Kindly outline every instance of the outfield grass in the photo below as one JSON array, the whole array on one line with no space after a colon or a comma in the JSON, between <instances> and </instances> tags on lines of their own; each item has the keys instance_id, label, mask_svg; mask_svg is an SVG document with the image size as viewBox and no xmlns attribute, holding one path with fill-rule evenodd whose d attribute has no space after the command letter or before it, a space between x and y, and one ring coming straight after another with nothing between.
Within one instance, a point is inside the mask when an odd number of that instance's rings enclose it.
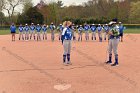
<instances>
[{"instance_id":1,"label":"outfield grass","mask_svg":"<svg viewBox=\"0 0 140 93\"><path fill-rule=\"evenodd\" d=\"M5 35L10 34L10 30L0 30L0 35Z\"/></svg>"},{"instance_id":2,"label":"outfield grass","mask_svg":"<svg viewBox=\"0 0 140 93\"><path fill-rule=\"evenodd\" d=\"M131 33L136 34L140 34L140 29L127 29L123 32L126 33ZM5 35L10 34L10 30L0 30L0 35ZM18 32L17 31L17 33L18 33Z\"/></svg>"},{"instance_id":3,"label":"outfield grass","mask_svg":"<svg viewBox=\"0 0 140 93\"><path fill-rule=\"evenodd\" d=\"M140 29L127 29L123 32L126 33L133 33L140 34Z\"/></svg>"}]
</instances>

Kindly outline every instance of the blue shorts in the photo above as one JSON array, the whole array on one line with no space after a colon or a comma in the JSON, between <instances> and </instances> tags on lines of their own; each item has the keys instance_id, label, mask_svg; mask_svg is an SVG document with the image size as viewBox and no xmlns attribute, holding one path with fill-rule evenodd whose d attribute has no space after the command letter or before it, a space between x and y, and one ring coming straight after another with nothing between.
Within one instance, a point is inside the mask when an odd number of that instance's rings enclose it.
<instances>
[{"instance_id":1,"label":"blue shorts","mask_svg":"<svg viewBox=\"0 0 140 93\"><path fill-rule=\"evenodd\" d=\"M15 32L11 32L11 34L17 33Z\"/></svg>"},{"instance_id":2,"label":"blue shorts","mask_svg":"<svg viewBox=\"0 0 140 93\"><path fill-rule=\"evenodd\" d=\"M122 38L123 34L124 33L120 33L119 37L120 35Z\"/></svg>"}]
</instances>

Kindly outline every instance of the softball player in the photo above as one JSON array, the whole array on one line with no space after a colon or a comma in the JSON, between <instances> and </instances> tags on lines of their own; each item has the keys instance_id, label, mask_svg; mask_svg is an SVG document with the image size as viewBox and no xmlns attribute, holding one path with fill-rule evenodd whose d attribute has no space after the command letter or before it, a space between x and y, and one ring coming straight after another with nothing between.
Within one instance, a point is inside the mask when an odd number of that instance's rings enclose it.
<instances>
[{"instance_id":1,"label":"softball player","mask_svg":"<svg viewBox=\"0 0 140 93\"><path fill-rule=\"evenodd\" d=\"M24 30L25 32L25 40L28 40L29 38L29 28L28 24L25 24Z\"/></svg>"},{"instance_id":2,"label":"softball player","mask_svg":"<svg viewBox=\"0 0 140 93\"><path fill-rule=\"evenodd\" d=\"M121 24L123 23L119 22L119 29L121 42L123 42L123 34L125 27Z\"/></svg>"},{"instance_id":3,"label":"softball player","mask_svg":"<svg viewBox=\"0 0 140 93\"><path fill-rule=\"evenodd\" d=\"M16 27L13 22L11 26L10 25L10 29L12 36L12 41L15 41L15 39Z\"/></svg>"},{"instance_id":4,"label":"softball player","mask_svg":"<svg viewBox=\"0 0 140 93\"><path fill-rule=\"evenodd\" d=\"M96 28L95 24L92 24L90 30L91 28L92 34L92 41L93 39L96 40Z\"/></svg>"},{"instance_id":5,"label":"softball player","mask_svg":"<svg viewBox=\"0 0 140 93\"><path fill-rule=\"evenodd\" d=\"M99 41L102 42L102 28L100 23L97 28L98 32Z\"/></svg>"},{"instance_id":6,"label":"softball player","mask_svg":"<svg viewBox=\"0 0 140 93\"><path fill-rule=\"evenodd\" d=\"M82 42L82 36L83 28L81 24L78 28L78 34L79 38L78 36L78 41L80 41L81 40Z\"/></svg>"},{"instance_id":7,"label":"softball player","mask_svg":"<svg viewBox=\"0 0 140 93\"><path fill-rule=\"evenodd\" d=\"M107 23L104 27L104 32L105 30L104 35L104 40L106 40L106 36L108 35L108 37L108 41L109 39L108 31L109 33L109 27Z\"/></svg>"},{"instance_id":8,"label":"softball player","mask_svg":"<svg viewBox=\"0 0 140 93\"><path fill-rule=\"evenodd\" d=\"M84 31L85 29L85 39L88 40L89 40L89 30L88 32L89 28L89 24L88 26L85 22Z\"/></svg>"},{"instance_id":9,"label":"softball player","mask_svg":"<svg viewBox=\"0 0 140 93\"><path fill-rule=\"evenodd\" d=\"M19 40L20 40L22 36L22 40L24 40L23 31L24 31L24 27L22 25L21 23L18 29L19 31Z\"/></svg>"},{"instance_id":10,"label":"softball player","mask_svg":"<svg viewBox=\"0 0 140 93\"><path fill-rule=\"evenodd\" d=\"M59 40L61 40L61 34L62 36L63 27L61 23L58 27L59 35Z\"/></svg>"},{"instance_id":11,"label":"softball player","mask_svg":"<svg viewBox=\"0 0 140 93\"><path fill-rule=\"evenodd\" d=\"M30 27L30 39L31 41L33 35L34 39L35 41L35 26L33 22Z\"/></svg>"},{"instance_id":12,"label":"softball player","mask_svg":"<svg viewBox=\"0 0 140 93\"><path fill-rule=\"evenodd\" d=\"M43 31L42 33L43 37L43 41L44 39L47 40L47 27L45 23L42 28L42 32Z\"/></svg>"},{"instance_id":13,"label":"softball player","mask_svg":"<svg viewBox=\"0 0 140 93\"><path fill-rule=\"evenodd\" d=\"M54 32L55 28L55 26L52 22L50 26L51 34L51 40L54 41L55 35L55 30Z\"/></svg>"},{"instance_id":14,"label":"softball player","mask_svg":"<svg viewBox=\"0 0 140 93\"><path fill-rule=\"evenodd\" d=\"M37 35L37 41L41 40L40 34L41 28L41 27L38 23L36 27Z\"/></svg>"},{"instance_id":15,"label":"softball player","mask_svg":"<svg viewBox=\"0 0 140 93\"><path fill-rule=\"evenodd\" d=\"M109 31L110 37L109 42L108 46L109 45L108 49L109 57L109 61L106 62L106 64L111 64L112 62L112 50L113 50L115 57L115 63L110 66L117 66L118 64L118 51L119 37L119 28L116 24L117 21L115 19L112 23L111 21L110 23L112 26L111 30Z\"/></svg>"},{"instance_id":16,"label":"softball player","mask_svg":"<svg viewBox=\"0 0 140 93\"><path fill-rule=\"evenodd\" d=\"M74 40L76 40L76 28L75 24L72 24L72 28L71 26L72 30L73 41Z\"/></svg>"},{"instance_id":17,"label":"softball player","mask_svg":"<svg viewBox=\"0 0 140 93\"><path fill-rule=\"evenodd\" d=\"M72 30L70 28L71 22L69 21L65 21L63 24L64 28L62 34L62 43L64 48L63 61L64 64L71 64L70 59L71 45L72 34ZM67 63L66 60L66 56L67 58Z\"/></svg>"}]
</instances>

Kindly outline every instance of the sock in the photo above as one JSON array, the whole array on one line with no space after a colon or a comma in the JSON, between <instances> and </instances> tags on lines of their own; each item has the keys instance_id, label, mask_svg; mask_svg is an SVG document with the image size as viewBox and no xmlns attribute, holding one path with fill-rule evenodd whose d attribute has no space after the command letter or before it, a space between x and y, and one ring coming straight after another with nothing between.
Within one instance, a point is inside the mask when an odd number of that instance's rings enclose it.
<instances>
[{"instance_id":1,"label":"sock","mask_svg":"<svg viewBox=\"0 0 140 93\"><path fill-rule=\"evenodd\" d=\"M65 64L66 60L66 55L63 55L63 61Z\"/></svg>"},{"instance_id":2,"label":"sock","mask_svg":"<svg viewBox=\"0 0 140 93\"><path fill-rule=\"evenodd\" d=\"M67 54L67 59L69 63L70 60L70 54Z\"/></svg>"},{"instance_id":3,"label":"sock","mask_svg":"<svg viewBox=\"0 0 140 93\"><path fill-rule=\"evenodd\" d=\"M112 62L112 54L109 54L109 62Z\"/></svg>"},{"instance_id":4,"label":"sock","mask_svg":"<svg viewBox=\"0 0 140 93\"><path fill-rule=\"evenodd\" d=\"M115 55L115 64L118 64L118 55Z\"/></svg>"}]
</instances>

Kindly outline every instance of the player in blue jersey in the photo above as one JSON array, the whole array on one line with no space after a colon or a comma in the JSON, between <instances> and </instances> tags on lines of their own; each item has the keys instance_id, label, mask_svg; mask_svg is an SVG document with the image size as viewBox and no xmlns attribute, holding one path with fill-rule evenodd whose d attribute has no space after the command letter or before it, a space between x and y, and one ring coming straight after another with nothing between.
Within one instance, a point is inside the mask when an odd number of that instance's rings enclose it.
<instances>
[{"instance_id":1,"label":"player in blue jersey","mask_svg":"<svg viewBox=\"0 0 140 93\"><path fill-rule=\"evenodd\" d=\"M72 23L69 21L65 21L63 24L64 28L62 34L62 42L64 49L63 59L63 63L67 65L71 64L70 57L71 49L71 45L72 33L72 29L71 31L70 27ZM67 62L66 60L67 57Z\"/></svg>"},{"instance_id":2,"label":"player in blue jersey","mask_svg":"<svg viewBox=\"0 0 140 93\"><path fill-rule=\"evenodd\" d=\"M90 39L94 40L92 39L96 40L96 28L95 24L92 24L90 30L91 28L92 34L92 38Z\"/></svg>"},{"instance_id":3,"label":"player in blue jersey","mask_svg":"<svg viewBox=\"0 0 140 93\"><path fill-rule=\"evenodd\" d=\"M55 25L52 23L54 22L52 22L49 28L50 28L51 34L51 40L54 41L55 37Z\"/></svg>"},{"instance_id":4,"label":"player in blue jersey","mask_svg":"<svg viewBox=\"0 0 140 93\"><path fill-rule=\"evenodd\" d=\"M85 39L88 40L89 40L89 26L86 22L84 26L85 35Z\"/></svg>"},{"instance_id":5,"label":"player in blue jersey","mask_svg":"<svg viewBox=\"0 0 140 93\"><path fill-rule=\"evenodd\" d=\"M108 40L109 40L109 36L108 33L110 29L108 25L109 24L105 24L104 28L103 26L104 32L104 39L105 41L107 36L108 36Z\"/></svg>"},{"instance_id":6,"label":"player in blue jersey","mask_svg":"<svg viewBox=\"0 0 140 93\"><path fill-rule=\"evenodd\" d=\"M29 32L30 28L29 28L28 24L25 24L24 30L25 32L25 40L29 40Z\"/></svg>"},{"instance_id":7,"label":"player in blue jersey","mask_svg":"<svg viewBox=\"0 0 140 93\"><path fill-rule=\"evenodd\" d=\"M23 41L24 39L23 33L24 31L24 27L22 25L21 23L18 29L19 31L19 40L21 40L21 37Z\"/></svg>"},{"instance_id":8,"label":"player in blue jersey","mask_svg":"<svg viewBox=\"0 0 140 93\"><path fill-rule=\"evenodd\" d=\"M36 27L35 27L34 23L31 23L30 30L30 40L31 40L33 36L35 41L35 31Z\"/></svg>"},{"instance_id":9,"label":"player in blue jersey","mask_svg":"<svg viewBox=\"0 0 140 93\"><path fill-rule=\"evenodd\" d=\"M57 29L59 33L59 40L61 40L61 37L63 29L63 25L61 24L60 24Z\"/></svg>"},{"instance_id":10,"label":"player in blue jersey","mask_svg":"<svg viewBox=\"0 0 140 93\"><path fill-rule=\"evenodd\" d=\"M71 26L72 32L73 40L76 40L76 28L75 24L71 24L73 25Z\"/></svg>"},{"instance_id":11,"label":"player in blue jersey","mask_svg":"<svg viewBox=\"0 0 140 93\"><path fill-rule=\"evenodd\" d=\"M81 40L82 42L82 37L83 31L84 30L81 24L78 28L78 41L80 41Z\"/></svg>"},{"instance_id":12,"label":"player in blue jersey","mask_svg":"<svg viewBox=\"0 0 140 93\"><path fill-rule=\"evenodd\" d=\"M106 62L106 64L111 64L112 62L112 49L115 57L115 63L110 66L118 66L119 62L118 64L118 51L119 37L120 37L119 34L119 28L117 24L117 19L113 19L113 21L108 24L112 25L110 32L109 30L110 37L108 47L109 45L108 49L109 57L109 61Z\"/></svg>"},{"instance_id":13,"label":"player in blue jersey","mask_svg":"<svg viewBox=\"0 0 140 93\"><path fill-rule=\"evenodd\" d=\"M15 41L16 27L13 22L11 26L10 25L10 29L12 36L12 41Z\"/></svg>"},{"instance_id":14,"label":"player in blue jersey","mask_svg":"<svg viewBox=\"0 0 140 93\"><path fill-rule=\"evenodd\" d=\"M30 28L29 28L28 24L25 24L24 30L25 32L25 40L29 40L29 32Z\"/></svg>"},{"instance_id":15,"label":"player in blue jersey","mask_svg":"<svg viewBox=\"0 0 140 93\"><path fill-rule=\"evenodd\" d=\"M101 24L98 24L97 30L98 32L99 41L102 42L102 28Z\"/></svg>"},{"instance_id":16,"label":"player in blue jersey","mask_svg":"<svg viewBox=\"0 0 140 93\"><path fill-rule=\"evenodd\" d=\"M123 34L125 29L127 29L121 24L123 23L119 22L119 30L121 42L123 42Z\"/></svg>"},{"instance_id":17,"label":"player in blue jersey","mask_svg":"<svg viewBox=\"0 0 140 93\"><path fill-rule=\"evenodd\" d=\"M43 40L47 40L47 27L45 23L42 27L42 30Z\"/></svg>"},{"instance_id":18,"label":"player in blue jersey","mask_svg":"<svg viewBox=\"0 0 140 93\"><path fill-rule=\"evenodd\" d=\"M41 33L41 27L38 23L36 27L37 35L37 41L41 40L40 31Z\"/></svg>"}]
</instances>

